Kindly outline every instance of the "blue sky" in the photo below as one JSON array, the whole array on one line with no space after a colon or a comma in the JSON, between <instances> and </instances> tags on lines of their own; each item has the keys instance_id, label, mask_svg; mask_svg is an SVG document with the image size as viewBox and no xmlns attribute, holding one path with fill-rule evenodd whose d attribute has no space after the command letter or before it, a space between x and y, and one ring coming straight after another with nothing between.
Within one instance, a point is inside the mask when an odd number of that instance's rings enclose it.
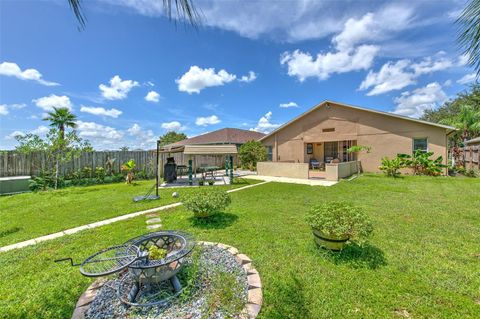
<instances>
[{"instance_id":1,"label":"blue sky","mask_svg":"<svg viewBox=\"0 0 480 319\"><path fill-rule=\"evenodd\" d=\"M54 106L70 107L79 119L78 132L98 149L115 149L125 145L131 148L152 148L158 136L173 128L192 136L224 127L236 127L267 132L326 99L419 118L424 109L436 107L466 88L474 79L473 70L467 66L456 44L455 20L465 1L430 1L410 3L401 2L363 1L194 1L202 16L202 25L198 30L168 21L163 15L161 1L137 0L105 0L84 2L84 11L88 20L85 30L80 31L66 0L44 1L17 1L1 0L0 9L0 149L12 149L16 143L13 135L33 132L43 135L46 131L43 114Z\"/></svg>"}]
</instances>

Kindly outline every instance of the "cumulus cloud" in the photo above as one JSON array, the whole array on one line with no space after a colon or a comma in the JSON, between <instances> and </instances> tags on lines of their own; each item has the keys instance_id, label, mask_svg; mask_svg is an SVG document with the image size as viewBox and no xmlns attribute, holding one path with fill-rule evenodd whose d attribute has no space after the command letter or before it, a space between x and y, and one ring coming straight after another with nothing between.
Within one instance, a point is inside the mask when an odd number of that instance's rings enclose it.
<instances>
[{"instance_id":1,"label":"cumulus cloud","mask_svg":"<svg viewBox=\"0 0 480 319\"><path fill-rule=\"evenodd\" d=\"M12 140L16 139L17 136L25 136L26 134L24 132L16 130L17 131L15 131L10 134L9 134L6 136L5 137L6 140Z\"/></svg>"},{"instance_id":2,"label":"cumulus cloud","mask_svg":"<svg viewBox=\"0 0 480 319\"><path fill-rule=\"evenodd\" d=\"M210 115L212 116L204 117L197 117L195 123L196 125L201 126L205 126L217 124L221 122L221 120L215 115Z\"/></svg>"},{"instance_id":3,"label":"cumulus cloud","mask_svg":"<svg viewBox=\"0 0 480 319\"><path fill-rule=\"evenodd\" d=\"M129 80L123 80L117 75L116 75L110 79L109 84L110 85L100 84L98 88L102 91L102 95L105 99L112 100L118 100L125 99L130 91L134 87L139 86L139 83L137 81Z\"/></svg>"},{"instance_id":4,"label":"cumulus cloud","mask_svg":"<svg viewBox=\"0 0 480 319\"><path fill-rule=\"evenodd\" d=\"M139 124L135 123L127 130L127 131L129 135L135 137L135 143L138 147L142 148L147 147L153 147L154 143L156 142L157 138L153 132L152 130L144 130Z\"/></svg>"},{"instance_id":5,"label":"cumulus cloud","mask_svg":"<svg viewBox=\"0 0 480 319\"><path fill-rule=\"evenodd\" d=\"M51 94L51 95L32 100L36 106L42 109L47 112L52 111L54 107L57 108L66 108L72 111L73 107L69 97L64 95L62 96L58 96L54 94Z\"/></svg>"},{"instance_id":6,"label":"cumulus cloud","mask_svg":"<svg viewBox=\"0 0 480 319\"><path fill-rule=\"evenodd\" d=\"M10 76L15 77L22 80L30 80L35 81L43 85L48 86L58 86L58 83L44 80L41 73L37 70L32 68L23 70L15 63L11 62L2 62L0 65L0 75Z\"/></svg>"},{"instance_id":7,"label":"cumulus cloud","mask_svg":"<svg viewBox=\"0 0 480 319\"><path fill-rule=\"evenodd\" d=\"M244 82L248 83L253 81L256 80L257 76L254 71L249 71L249 74L247 75L242 76L239 80L240 82Z\"/></svg>"},{"instance_id":8,"label":"cumulus cloud","mask_svg":"<svg viewBox=\"0 0 480 319\"><path fill-rule=\"evenodd\" d=\"M443 57L441 53L440 56L435 58L427 57L418 62L413 62L406 59L399 60L395 62L389 61L382 66L378 72L370 71L360 85L359 90L364 90L371 89L366 95L373 96L389 92L395 90L399 90L409 85L415 84L417 79L422 75L444 70L455 66L454 62L450 59Z\"/></svg>"},{"instance_id":9,"label":"cumulus cloud","mask_svg":"<svg viewBox=\"0 0 480 319\"><path fill-rule=\"evenodd\" d=\"M112 127L106 126L93 122L77 121L77 129L79 132L79 136L88 139L110 141L118 141L122 139L124 135L122 132Z\"/></svg>"},{"instance_id":10,"label":"cumulus cloud","mask_svg":"<svg viewBox=\"0 0 480 319\"><path fill-rule=\"evenodd\" d=\"M281 108L293 108L298 107L298 104L294 102L290 102L286 103L282 103L278 106Z\"/></svg>"},{"instance_id":11,"label":"cumulus cloud","mask_svg":"<svg viewBox=\"0 0 480 319\"><path fill-rule=\"evenodd\" d=\"M280 126L280 124L277 124L271 123L272 112L270 111L260 118L255 128L250 128L251 131L255 131L267 134L268 133L269 133Z\"/></svg>"},{"instance_id":12,"label":"cumulus cloud","mask_svg":"<svg viewBox=\"0 0 480 319\"><path fill-rule=\"evenodd\" d=\"M408 7L396 5L391 5L383 8L375 13L371 12L367 13L360 18L351 18L346 21L341 32L336 35L332 38L333 51L323 53L321 52L314 56L308 52L303 52L298 49L292 52L284 52L281 56L280 63L287 66L288 70L288 75L298 78L301 82L310 77L315 77L320 80L324 80L329 78L331 74L363 70L369 69L372 65L375 58L378 54L381 47L373 43L387 38L393 33L401 30L407 28L412 17L412 10Z\"/></svg>"},{"instance_id":13,"label":"cumulus cloud","mask_svg":"<svg viewBox=\"0 0 480 319\"><path fill-rule=\"evenodd\" d=\"M114 118L118 118L123 112L119 110L114 108L108 109L106 109L102 107L98 107L86 106L82 105L80 109L81 112L88 113L93 115L102 116L106 116Z\"/></svg>"},{"instance_id":14,"label":"cumulus cloud","mask_svg":"<svg viewBox=\"0 0 480 319\"><path fill-rule=\"evenodd\" d=\"M467 74L463 76L463 77L456 81L457 83L462 84L467 84L469 83L477 80L477 75L474 71L474 73Z\"/></svg>"},{"instance_id":15,"label":"cumulus cloud","mask_svg":"<svg viewBox=\"0 0 480 319\"><path fill-rule=\"evenodd\" d=\"M9 114L9 110L16 110L21 109L26 107L26 104L22 103L20 104L0 104L0 115L5 115Z\"/></svg>"},{"instance_id":16,"label":"cumulus cloud","mask_svg":"<svg viewBox=\"0 0 480 319\"><path fill-rule=\"evenodd\" d=\"M161 124L161 127L166 130L169 131L181 131L185 129L185 127L181 125L181 123L177 121L174 121L170 122L165 122Z\"/></svg>"},{"instance_id":17,"label":"cumulus cloud","mask_svg":"<svg viewBox=\"0 0 480 319\"><path fill-rule=\"evenodd\" d=\"M41 125L35 129L30 132L33 134L42 135L47 133L48 131L49 133L49 128L43 125Z\"/></svg>"},{"instance_id":18,"label":"cumulus cloud","mask_svg":"<svg viewBox=\"0 0 480 319\"><path fill-rule=\"evenodd\" d=\"M151 102L155 103L159 102L160 98L160 94L155 91L151 90L153 91L149 91L145 97L145 100Z\"/></svg>"},{"instance_id":19,"label":"cumulus cloud","mask_svg":"<svg viewBox=\"0 0 480 319\"><path fill-rule=\"evenodd\" d=\"M236 78L236 74L231 74L224 70L223 69L217 72L216 73L214 68L209 68L203 69L195 65L190 67L190 69L178 79L174 80L178 85L178 89L182 92L186 92L190 94L195 93L200 93L200 91L208 87L221 86L227 83L233 82Z\"/></svg>"},{"instance_id":20,"label":"cumulus cloud","mask_svg":"<svg viewBox=\"0 0 480 319\"><path fill-rule=\"evenodd\" d=\"M418 88L410 92L410 91L403 92L400 96L394 99L396 106L394 113L401 115L417 118L421 116L425 110L431 109L435 108L447 100L447 96L438 82L433 82L428 84L424 87Z\"/></svg>"}]
</instances>

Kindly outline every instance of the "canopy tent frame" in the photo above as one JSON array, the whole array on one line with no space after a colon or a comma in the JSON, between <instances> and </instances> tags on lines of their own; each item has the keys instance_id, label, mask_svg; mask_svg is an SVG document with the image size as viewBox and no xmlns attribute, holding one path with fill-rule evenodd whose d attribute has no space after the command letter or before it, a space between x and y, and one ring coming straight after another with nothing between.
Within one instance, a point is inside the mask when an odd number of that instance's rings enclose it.
<instances>
[{"instance_id":1,"label":"canopy tent frame","mask_svg":"<svg viewBox=\"0 0 480 319\"><path fill-rule=\"evenodd\" d=\"M188 156L188 160L189 184L192 185L192 171L195 175L195 179L198 167L197 156L203 156L207 155L212 156L227 156L228 161L227 162L230 169L230 180L232 183L233 169L233 155L238 154L236 145L230 144L197 145L185 145L161 148L159 145L159 141L157 141L157 162L156 177L157 191L158 193L159 181L164 174L164 164L166 157L170 157L172 153L182 153Z\"/></svg>"}]
</instances>

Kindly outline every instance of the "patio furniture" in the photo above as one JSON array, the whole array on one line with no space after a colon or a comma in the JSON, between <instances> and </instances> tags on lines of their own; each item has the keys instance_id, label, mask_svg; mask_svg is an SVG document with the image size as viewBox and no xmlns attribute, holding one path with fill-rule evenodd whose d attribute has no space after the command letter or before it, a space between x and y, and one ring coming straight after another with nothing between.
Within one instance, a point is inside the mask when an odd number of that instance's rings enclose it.
<instances>
[{"instance_id":1,"label":"patio furniture","mask_svg":"<svg viewBox=\"0 0 480 319\"><path fill-rule=\"evenodd\" d=\"M220 167L216 166L201 166L200 169L201 169L202 177L205 181L209 176L213 179L215 179L216 173L216 171L220 169Z\"/></svg>"},{"instance_id":2,"label":"patio furniture","mask_svg":"<svg viewBox=\"0 0 480 319\"><path fill-rule=\"evenodd\" d=\"M320 162L316 159L312 158L311 160L310 158L310 168L312 169L316 169L314 168L320 169Z\"/></svg>"},{"instance_id":3,"label":"patio furniture","mask_svg":"<svg viewBox=\"0 0 480 319\"><path fill-rule=\"evenodd\" d=\"M177 177L179 176L183 176L188 174L188 166L184 165L177 165Z\"/></svg>"}]
</instances>

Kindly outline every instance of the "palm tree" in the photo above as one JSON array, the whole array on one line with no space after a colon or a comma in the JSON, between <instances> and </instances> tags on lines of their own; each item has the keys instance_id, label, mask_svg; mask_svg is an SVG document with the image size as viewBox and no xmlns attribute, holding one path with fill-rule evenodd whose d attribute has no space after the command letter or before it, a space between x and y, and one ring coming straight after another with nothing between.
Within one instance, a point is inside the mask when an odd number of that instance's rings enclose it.
<instances>
[{"instance_id":1,"label":"palm tree","mask_svg":"<svg viewBox=\"0 0 480 319\"><path fill-rule=\"evenodd\" d=\"M460 32L458 38L459 43L464 50L464 54L468 56L468 63L473 66L477 73L477 76L480 75L480 0L471 0L469 4L465 8L456 22L460 27Z\"/></svg>"},{"instance_id":2,"label":"palm tree","mask_svg":"<svg viewBox=\"0 0 480 319\"><path fill-rule=\"evenodd\" d=\"M49 115L42 120L46 121L50 121L50 126L55 127L59 130L59 139L63 142L65 138L65 129L69 127L74 128L76 127L76 121L77 117L67 108L55 108L54 106L53 111L46 113Z\"/></svg>"},{"instance_id":3,"label":"palm tree","mask_svg":"<svg viewBox=\"0 0 480 319\"><path fill-rule=\"evenodd\" d=\"M192 0L163 0L163 4L164 10L169 19L172 19L172 8L175 8L177 15L179 20L183 20L188 21L191 25L196 26L200 20L200 17L196 9L193 4ZM73 12L79 23L79 28L84 30L86 23L86 19L82 11L82 0L67 0Z\"/></svg>"},{"instance_id":4,"label":"palm tree","mask_svg":"<svg viewBox=\"0 0 480 319\"><path fill-rule=\"evenodd\" d=\"M76 127L76 116L70 112L69 108L55 108L55 106L53 111L46 113L49 115L42 120L46 121L50 121L50 126L57 128L59 133L57 142L59 142L54 153L55 159L55 190L58 186L59 166L59 162L65 147L65 129L69 127L74 128Z\"/></svg>"}]
</instances>

